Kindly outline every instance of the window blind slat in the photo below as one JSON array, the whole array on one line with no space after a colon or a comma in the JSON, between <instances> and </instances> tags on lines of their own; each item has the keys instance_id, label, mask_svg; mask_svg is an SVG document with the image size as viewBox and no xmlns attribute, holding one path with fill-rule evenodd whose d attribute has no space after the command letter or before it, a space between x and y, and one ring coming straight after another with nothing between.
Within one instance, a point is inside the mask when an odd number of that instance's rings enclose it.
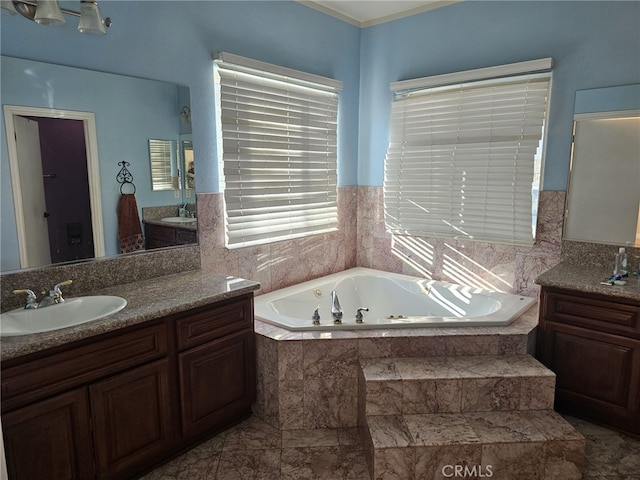
<instances>
[{"instance_id":1,"label":"window blind slat","mask_svg":"<svg viewBox=\"0 0 640 480\"><path fill-rule=\"evenodd\" d=\"M229 248L255 245L337 230L337 122L338 92L336 88L325 85L299 84L271 72L248 71L223 63L216 66L220 78L219 89L221 113L222 150L227 243Z\"/></svg>"},{"instance_id":2,"label":"window blind slat","mask_svg":"<svg viewBox=\"0 0 640 480\"><path fill-rule=\"evenodd\" d=\"M550 76L534 75L486 82L470 83L397 94L392 106L389 146L385 160L384 196L386 228L396 233L460 237L527 245L533 242L532 219L532 187L535 171L534 160L540 148L548 103Z\"/></svg>"}]
</instances>

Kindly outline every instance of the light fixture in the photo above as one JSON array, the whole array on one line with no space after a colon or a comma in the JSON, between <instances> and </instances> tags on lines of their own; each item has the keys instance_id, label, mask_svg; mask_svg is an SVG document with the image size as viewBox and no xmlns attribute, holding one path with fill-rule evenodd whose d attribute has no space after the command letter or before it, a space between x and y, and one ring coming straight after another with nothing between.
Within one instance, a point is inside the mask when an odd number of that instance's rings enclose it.
<instances>
[{"instance_id":1,"label":"light fixture","mask_svg":"<svg viewBox=\"0 0 640 480\"><path fill-rule=\"evenodd\" d=\"M27 0L1 0L0 7L4 10L14 14L16 11L25 17L38 23L46 25L61 25L65 23L64 14L80 17L78 29L81 33L87 33L91 34L102 35L106 33L106 27L110 26L112 22L109 17L102 19L96 0L81 0L81 11L79 12L64 8L60 8L57 0L39 0L35 1Z\"/></svg>"},{"instance_id":2,"label":"light fixture","mask_svg":"<svg viewBox=\"0 0 640 480\"><path fill-rule=\"evenodd\" d=\"M81 14L78 29L81 33L100 34L105 34L106 30L104 22L100 14L96 1L89 1L83 0L81 3Z\"/></svg>"},{"instance_id":3,"label":"light fixture","mask_svg":"<svg viewBox=\"0 0 640 480\"><path fill-rule=\"evenodd\" d=\"M0 0L0 9L12 15L14 15L18 13L13 4L13 0Z\"/></svg>"},{"instance_id":4,"label":"light fixture","mask_svg":"<svg viewBox=\"0 0 640 480\"><path fill-rule=\"evenodd\" d=\"M189 107L188 106L184 106L180 112L180 116L182 123L187 124L191 123L191 112Z\"/></svg>"},{"instance_id":5,"label":"light fixture","mask_svg":"<svg viewBox=\"0 0 640 480\"><path fill-rule=\"evenodd\" d=\"M64 25L66 22L58 4L58 0L38 0L36 3L36 9L34 19L37 23L45 25Z\"/></svg>"}]
</instances>

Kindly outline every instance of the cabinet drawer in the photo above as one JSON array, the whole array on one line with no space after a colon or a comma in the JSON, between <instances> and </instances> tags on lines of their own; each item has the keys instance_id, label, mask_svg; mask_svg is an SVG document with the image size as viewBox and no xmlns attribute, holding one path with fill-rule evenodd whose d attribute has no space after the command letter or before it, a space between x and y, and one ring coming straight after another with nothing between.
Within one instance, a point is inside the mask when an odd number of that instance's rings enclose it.
<instances>
[{"instance_id":1,"label":"cabinet drawer","mask_svg":"<svg viewBox=\"0 0 640 480\"><path fill-rule=\"evenodd\" d=\"M214 307L204 307L190 311L185 317L177 319L177 328L178 346L180 350L193 347L235 332L245 329L253 329L253 294L248 294L223 303L218 304Z\"/></svg>"},{"instance_id":2,"label":"cabinet drawer","mask_svg":"<svg viewBox=\"0 0 640 480\"><path fill-rule=\"evenodd\" d=\"M197 239L196 238L196 232L192 230L177 229L175 234L176 238L176 243L179 245L189 244L196 243Z\"/></svg>"},{"instance_id":3,"label":"cabinet drawer","mask_svg":"<svg viewBox=\"0 0 640 480\"><path fill-rule=\"evenodd\" d=\"M165 322L128 332L102 340L96 340L90 344L81 346L51 355L45 358L26 362L3 370L1 382L2 400L2 412L8 411L16 407L70 388L166 355L168 350L168 337Z\"/></svg>"},{"instance_id":4,"label":"cabinet drawer","mask_svg":"<svg viewBox=\"0 0 640 480\"><path fill-rule=\"evenodd\" d=\"M640 337L640 307L622 303L612 302L596 298L585 296L570 295L552 291L547 291L543 293L544 320L573 325L634 337Z\"/></svg>"}]
</instances>

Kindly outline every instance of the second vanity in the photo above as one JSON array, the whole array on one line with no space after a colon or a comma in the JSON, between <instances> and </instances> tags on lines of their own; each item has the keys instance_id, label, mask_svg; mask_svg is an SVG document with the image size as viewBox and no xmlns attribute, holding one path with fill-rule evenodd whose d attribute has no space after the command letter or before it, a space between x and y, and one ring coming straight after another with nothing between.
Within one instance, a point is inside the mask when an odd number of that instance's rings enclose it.
<instances>
[{"instance_id":1,"label":"second vanity","mask_svg":"<svg viewBox=\"0 0 640 480\"><path fill-rule=\"evenodd\" d=\"M147 250L172 246L192 244L197 243L197 228L195 223L173 223L161 220L144 220L144 227L145 243Z\"/></svg>"},{"instance_id":2,"label":"second vanity","mask_svg":"<svg viewBox=\"0 0 640 480\"><path fill-rule=\"evenodd\" d=\"M599 282L611 274L609 268L591 268L561 263L541 276L535 281L541 285L540 315L537 339L536 357L556 374L556 391L555 408L561 411L585 417L603 424L640 434L640 286L636 277L629 277L626 286L603 286Z\"/></svg>"},{"instance_id":3,"label":"second vanity","mask_svg":"<svg viewBox=\"0 0 640 480\"><path fill-rule=\"evenodd\" d=\"M2 338L2 423L8 471L11 479L56 478L76 479L131 478L146 471L250 414L255 395L255 355L253 321L253 292L260 284L238 278L193 271L105 289L95 294L123 296L128 302L127 307L114 315L75 327L34 335Z\"/></svg>"}]
</instances>

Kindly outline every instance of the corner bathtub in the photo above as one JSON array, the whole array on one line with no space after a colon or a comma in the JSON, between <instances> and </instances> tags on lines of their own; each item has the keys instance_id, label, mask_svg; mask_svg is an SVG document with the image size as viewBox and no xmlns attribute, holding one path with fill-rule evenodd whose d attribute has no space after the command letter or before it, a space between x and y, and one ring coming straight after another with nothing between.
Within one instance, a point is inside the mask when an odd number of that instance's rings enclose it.
<instances>
[{"instance_id":1,"label":"corner bathtub","mask_svg":"<svg viewBox=\"0 0 640 480\"><path fill-rule=\"evenodd\" d=\"M494 326L508 325L535 303L535 299L518 295L486 291L480 289L358 267L258 296L255 300L255 318L292 331L375 329L439 327ZM334 324L331 312L331 293L334 289L337 293L343 312L342 324ZM355 316L358 309L363 307L370 309L363 312L364 323L356 323ZM320 325L313 325L312 316L317 307L320 315Z\"/></svg>"}]
</instances>

